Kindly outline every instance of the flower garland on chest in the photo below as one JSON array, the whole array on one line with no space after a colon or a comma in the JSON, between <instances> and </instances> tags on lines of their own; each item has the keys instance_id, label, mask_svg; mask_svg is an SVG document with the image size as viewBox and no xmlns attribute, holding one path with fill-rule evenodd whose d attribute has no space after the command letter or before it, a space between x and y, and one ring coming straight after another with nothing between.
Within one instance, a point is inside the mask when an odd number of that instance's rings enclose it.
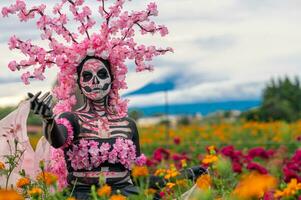
<instances>
[{"instance_id":1,"label":"flower garland on chest","mask_svg":"<svg viewBox=\"0 0 301 200\"><path fill-rule=\"evenodd\" d=\"M67 152L67 160L71 163L71 167L75 170L90 170L94 168L100 167L100 165L106 162L114 164L118 163L122 164L125 168L130 169L133 164L142 165L146 163L146 158L144 154L142 154L138 157L136 157L136 147L132 140L126 139L120 137L116 139L115 144L110 144L106 142L102 143L92 140L81 139L78 144L73 144Z\"/></svg>"}]
</instances>

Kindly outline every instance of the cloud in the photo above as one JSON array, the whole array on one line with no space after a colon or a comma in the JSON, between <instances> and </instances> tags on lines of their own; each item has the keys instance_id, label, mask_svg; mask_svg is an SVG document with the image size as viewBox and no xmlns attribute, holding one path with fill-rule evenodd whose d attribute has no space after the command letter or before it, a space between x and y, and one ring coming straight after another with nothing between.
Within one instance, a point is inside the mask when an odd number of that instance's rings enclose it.
<instances>
[{"instance_id":1,"label":"cloud","mask_svg":"<svg viewBox=\"0 0 301 200\"><path fill-rule=\"evenodd\" d=\"M286 75L293 76L301 76L300 66L301 62L300 56L301 52L301 29L299 25L301 16L301 2L297 0L244 0L211 1L203 0L169 0L157 1L160 14L158 18L159 23L164 23L169 27L170 33L167 37L161 38L156 36L136 37L142 44L157 44L162 47L169 46L175 48L175 53L156 58L153 63L156 67L154 72L133 73L133 63L128 64L132 67L127 78L128 90L123 91L123 94L136 91L149 84L163 82L171 78L176 87L169 93L169 100L175 103L205 101L229 100L242 99L259 99L265 83L272 78ZM0 20L0 27L2 31L0 38L1 57L0 62L0 80L16 80L20 74L13 74L9 72L6 66L9 60L23 58L18 52L10 52L5 44L10 35L15 34L25 38L32 37L36 43L42 44L37 31L33 29L34 23L28 25L5 18ZM151 94L130 97L132 105L150 105L163 103L164 95L160 92ZM143 1L133 0L125 7L129 10L144 8L151 0ZM22 88L20 83L9 84L19 96L26 93L27 88ZM43 82L45 89L55 80L55 70L47 73L49 77L48 82ZM0 103L5 95L13 97L10 93L3 91L0 95ZM2 81L0 89L4 83L3 89L9 85ZM33 90L40 85L33 84ZM93 9L98 8L93 3ZM49 2L42 0L43 4Z\"/></svg>"}]
</instances>

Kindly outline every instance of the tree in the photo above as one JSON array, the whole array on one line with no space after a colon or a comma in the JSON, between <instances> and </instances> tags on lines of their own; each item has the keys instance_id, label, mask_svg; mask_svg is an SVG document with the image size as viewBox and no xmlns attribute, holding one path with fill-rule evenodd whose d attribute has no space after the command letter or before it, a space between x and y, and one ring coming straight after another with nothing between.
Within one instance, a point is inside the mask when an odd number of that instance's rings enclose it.
<instances>
[{"instance_id":1,"label":"tree","mask_svg":"<svg viewBox=\"0 0 301 200\"><path fill-rule=\"evenodd\" d=\"M278 80L272 79L266 86L263 92L263 98L261 106L258 109L246 112L244 115L247 120L254 120L267 121L282 120L290 122L300 119L301 115L301 91L300 82L297 77L293 80L287 77L283 78L283 79L279 78Z\"/></svg>"}]
</instances>

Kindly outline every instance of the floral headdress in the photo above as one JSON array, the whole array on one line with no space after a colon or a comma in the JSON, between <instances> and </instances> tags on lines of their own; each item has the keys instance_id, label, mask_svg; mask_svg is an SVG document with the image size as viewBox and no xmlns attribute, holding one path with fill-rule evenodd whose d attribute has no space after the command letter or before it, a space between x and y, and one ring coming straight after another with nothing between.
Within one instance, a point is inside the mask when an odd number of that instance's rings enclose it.
<instances>
[{"instance_id":1,"label":"floral headdress","mask_svg":"<svg viewBox=\"0 0 301 200\"><path fill-rule=\"evenodd\" d=\"M76 103L76 99L74 95L76 86L76 68L81 61L88 55L100 57L109 61L111 66L113 77L112 89L109 95L109 104L118 117L126 115L127 109L127 100L121 100L118 90L127 88L125 80L125 76L128 70L125 64L126 60L133 60L136 66L136 71L152 70L153 66L148 63L155 56L162 55L173 49L169 48L158 48L151 46L140 45L135 42L134 36L138 30L142 35L159 33L162 37L168 34L168 29L162 25L158 25L153 21L150 18L159 14L155 3L150 3L144 11L123 11L123 6L127 0L118 0L106 7L107 0L97 0L99 5L98 10L98 15L102 20L100 26L96 26L96 20L93 19L91 9L85 5L85 0L61 0L61 2L55 5L52 11L53 16L46 15L46 5L42 4L28 8L23 0L16 0L15 4L2 8L2 14L4 18L11 14L16 14L22 23L37 17L36 25L42 32L41 39L49 42L48 49L33 44L30 40L24 41L15 36L11 37L8 44L10 49L19 49L27 58L26 60L16 61L11 61L8 66L13 71L27 70L21 77L25 84L30 84L29 79L34 79L43 80L45 70L55 64L59 68L58 79L58 85L52 90L59 101L54 108L54 113L56 114L67 111L71 111L72 107ZM78 32L73 32L68 29L67 25L70 20L64 12L68 10L72 13L73 20L79 24L77 28ZM89 33L94 26L99 27L98 31L92 34ZM80 37L83 38L80 42Z\"/></svg>"}]
</instances>

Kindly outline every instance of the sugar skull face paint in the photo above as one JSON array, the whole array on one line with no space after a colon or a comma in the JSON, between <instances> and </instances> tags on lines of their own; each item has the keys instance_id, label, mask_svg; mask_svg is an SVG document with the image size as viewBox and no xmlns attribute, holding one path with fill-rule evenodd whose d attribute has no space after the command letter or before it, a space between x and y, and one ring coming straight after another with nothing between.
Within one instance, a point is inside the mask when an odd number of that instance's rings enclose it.
<instances>
[{"instance_id":1,"label":"sugar skull face paint","mask_svg":"<svg viewBox=\"0 0 301 200\"><path fill-rule=\"evenodd\" d=\"M111 87L112 78L107 68L103 62L97 59L92 58L88 60L84 63L80 74L80 78L79 83L81 87L83 94L88 98L92 100L100 100L102 99L109 94Z\"/></svg>"}]
</instances>

